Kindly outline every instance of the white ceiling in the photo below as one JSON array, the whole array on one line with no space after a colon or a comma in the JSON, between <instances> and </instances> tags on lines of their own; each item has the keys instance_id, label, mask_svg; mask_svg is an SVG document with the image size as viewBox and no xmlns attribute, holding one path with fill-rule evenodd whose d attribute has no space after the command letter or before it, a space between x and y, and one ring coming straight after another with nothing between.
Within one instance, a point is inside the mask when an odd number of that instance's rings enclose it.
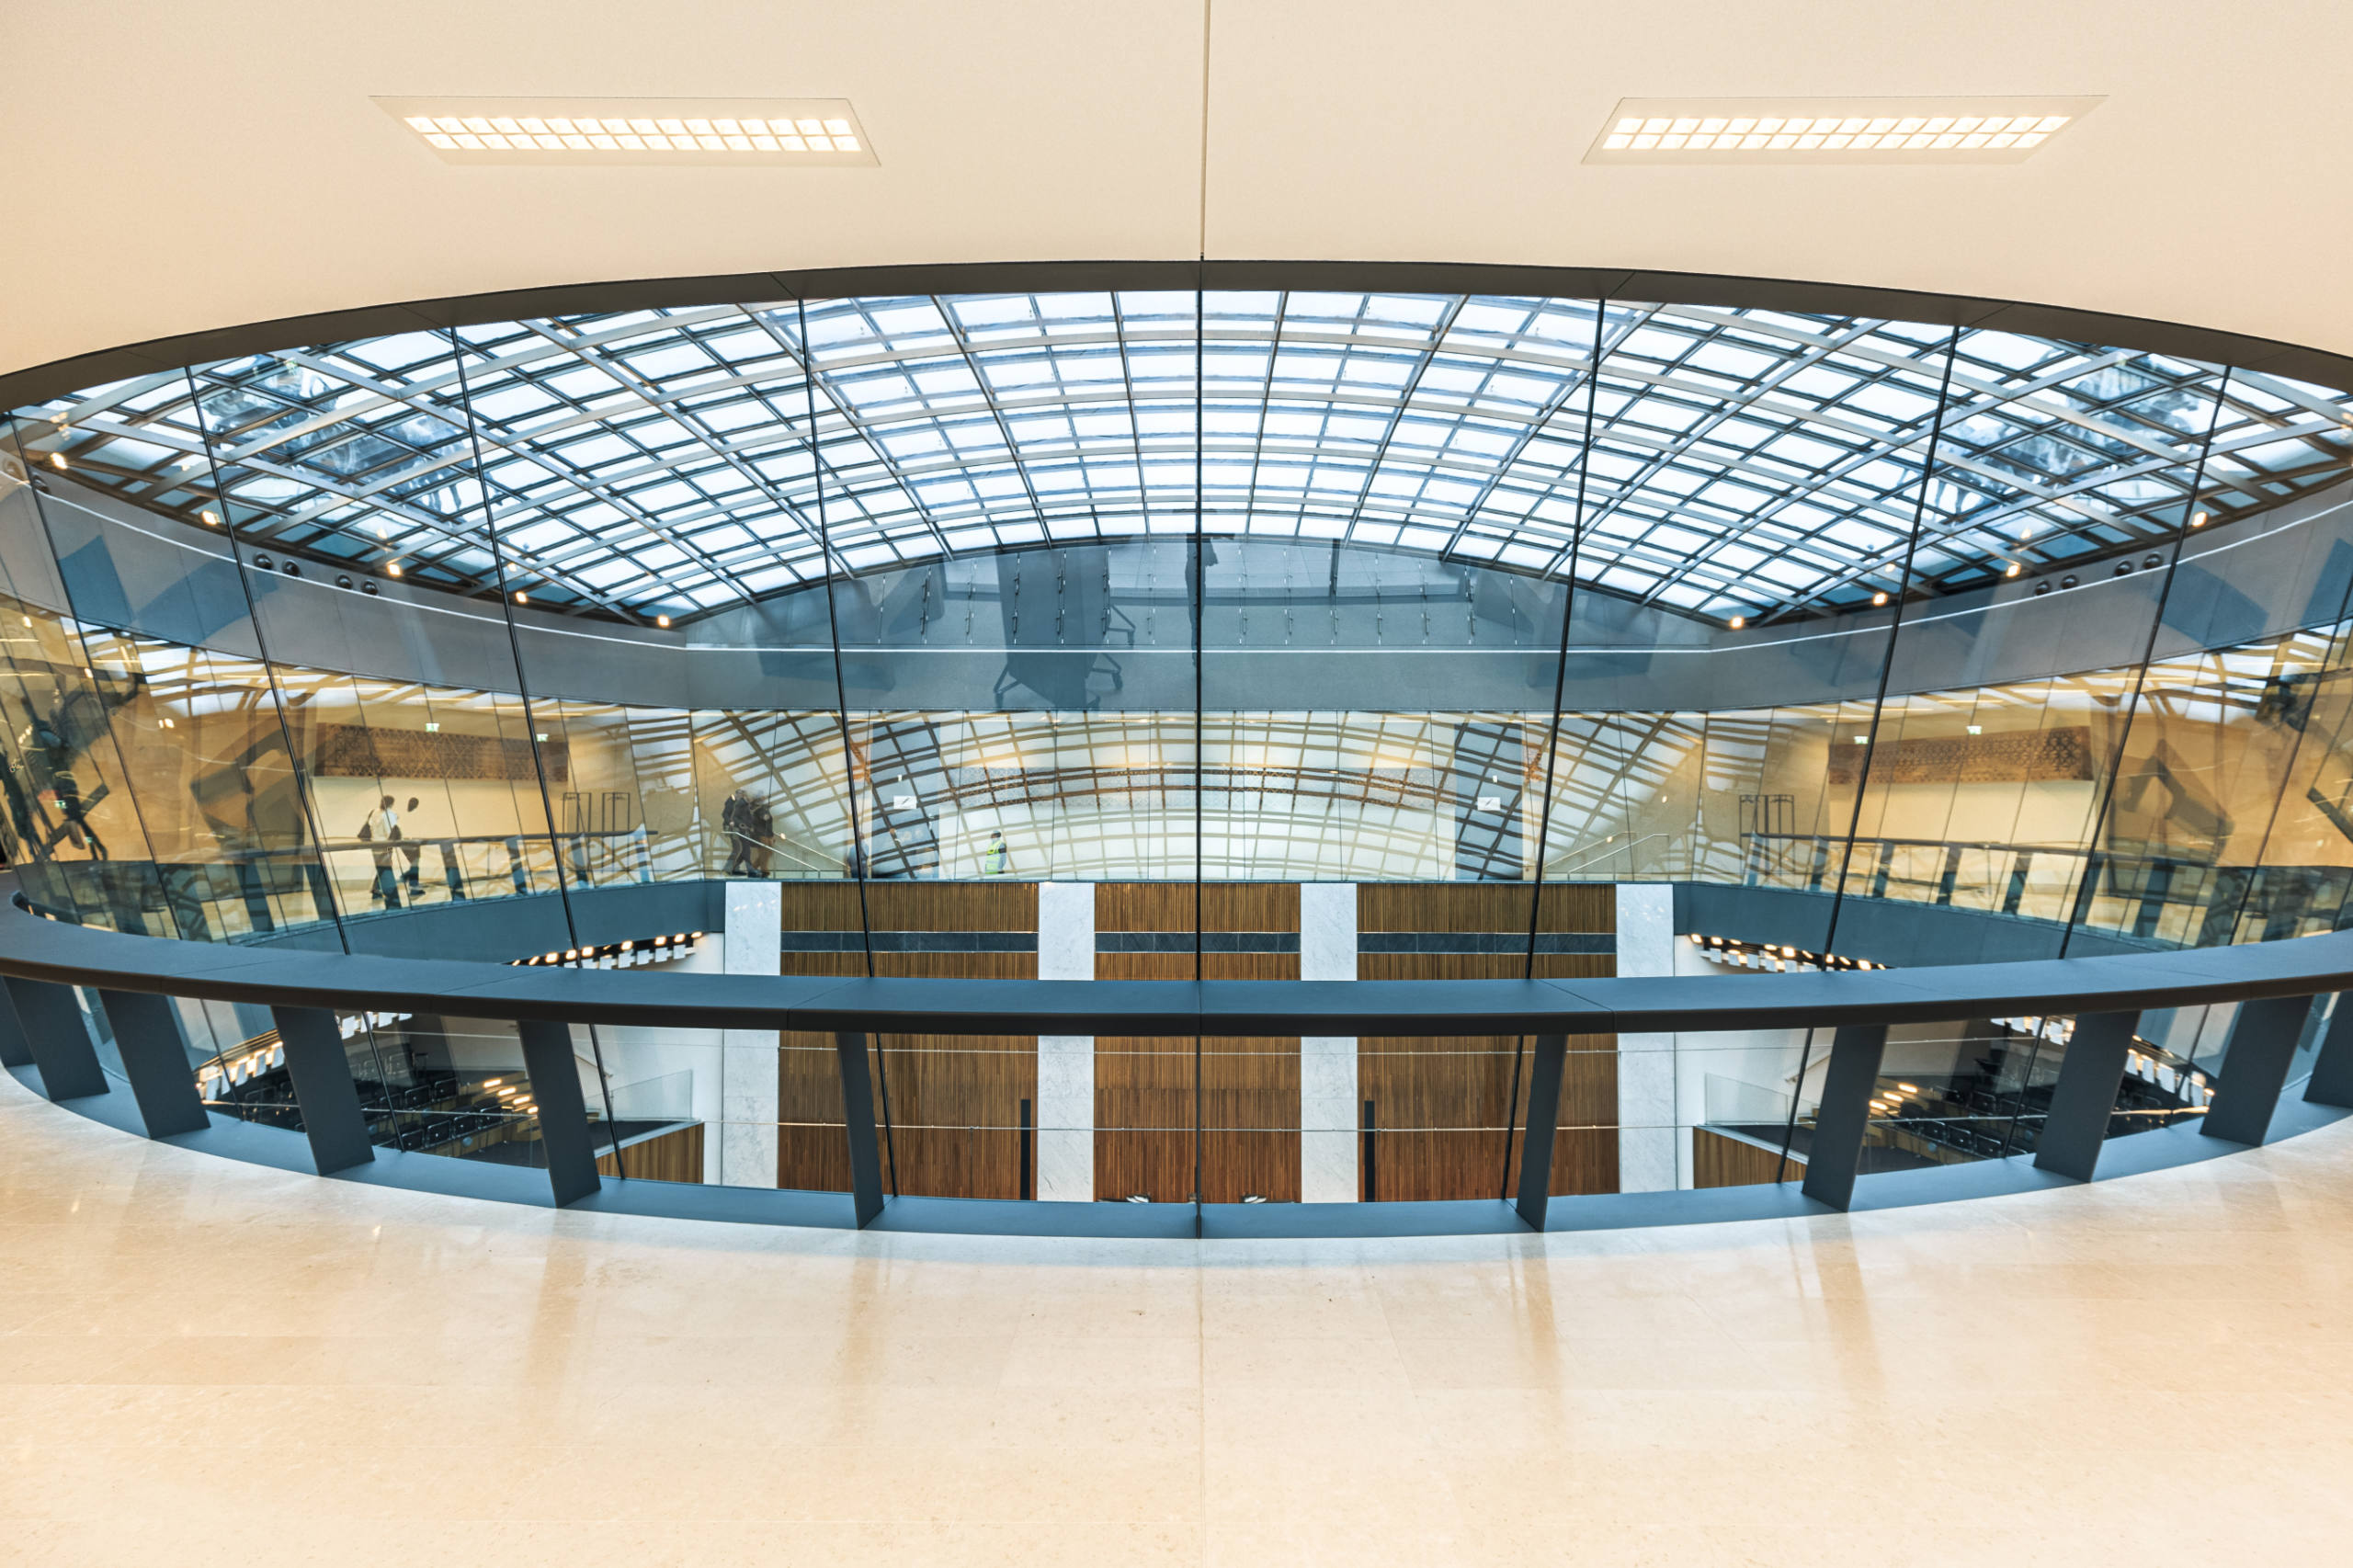
<instances>
[{"instance_id":1,"label":"white ceiling","mask_svg":"<svg viewBox=\"0 0 2353 1568\"><path fill-rule=\"evenodd\" d=\"M1200 250L1203 12L1199 0L406 0L395 6L262 0L86 0L64 8L0 4L0 130L12 172L10 221L0 228L0 369L213 326L409 299L573 281L897 262L1191 256ZM1567 0L1213 0L1205 245L1211 257L1471 261L1688 269L1914 288L2121 312L2353 352L2353 314L2334 263L2353 248L2340 120L2353 35L2329 0L1964 0L1934 7L1831 0L1652 0L1640 6ZM1586 168L1577 159L1620 96L2107 94L2107 104L2021 166ZM848 97L882 159L871 169L456 167L441 163L369 102L371 95Z\"/></svg>"}]
</instances>

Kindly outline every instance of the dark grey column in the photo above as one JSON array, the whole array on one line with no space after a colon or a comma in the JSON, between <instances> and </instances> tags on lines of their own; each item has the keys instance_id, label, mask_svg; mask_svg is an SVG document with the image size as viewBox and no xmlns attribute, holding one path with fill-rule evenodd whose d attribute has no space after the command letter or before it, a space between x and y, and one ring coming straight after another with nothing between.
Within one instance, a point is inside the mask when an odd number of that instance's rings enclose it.
<instances>
[{"instance_id":1,"label":"dark grey column","mask_svg":"<svg viewBox=\"0 0 2353 1568\"><path fill-rule=\"evenodd\" d=\"M2353 993L2340 994L2322 1040L2304 1097L2309 1103L2353 1108Z\"/></svg>"},{"instance_id":2,"label":"dark grey column","mask_svg":"<svg viewBox=\"0 0 2353 1568\"><path fill-rule=\"evenodd\" d=\"M1531 1065L1529 1095L1521 1165L1514 1206L1524 1222L1540 1233L1545 1227L1565 1059L1565 1035L1543 1035L1536 1038Z\"/></svg>"},{"instance_id":3,"label":"dark grey column","mask_svg":"<svg viewBox=\"0 0 2353 1568\"><path fill-rule=\"evenodd\" d=\"M1882 1024L1838 1027L1834 1036L1802 1187L1805 1196L1842 1210L1849 1207L1884 1048L1886 1028Z\"/></svg>"},{"instance_id":4,"label":"dark grey column","mask_svg":"<svg viewBox=\"0 0 2353 1568\"><path fill-rule=\"evenodd\" d=\"M48 1098L61 1101L109 1092L90 1034L72 989L58 983L9 977L4 982Z\"/></svg>"},{"instance_id":5,"label":"dark grey column","mask_svg":"<svg viewBox=\"0 0 2353 1568\"><path fill-rule=\"evenodd\" d=\"M372 1161L373 1154L343 1041L333 1012L322 1009L277 1006L271 1009L285 1053L286 1062L317 1171L322 1176Z\"/></svg>"},{"instance_id":6,"label":"dark grey column","mask_svg":"<svg viewBox=\"0 0 2353 1568\"><path fill-rule=\"evenodd\" d=\"M2085 1181L2093 1179L2140 1017L2136 1011L2080 1016L2067 1047L2034 1161L2035 1167Z\"/></svg>"},{"instance_id":7,"label":"dark grey column","mask_svg":"<svg viewBox=\"0 0 2353 1568\"><path fill-rule=\"evenodd\" d=\"M156 994L101 991L98 998L109 1023L149 1138L156 1138L205 1130L210 1124L170 999Z\"/></svg>"},{"instance_id":8,"label":"dark grey column","mask_svg":"<svg viewBox=\"0 0 2353 1568\"><path fill-rule=\"evenodd\" d=\"M2219 1082L2200 1131L2208 1135L2252 1145L2264 1143L2313 999L2309 996L2268 999L2240 1004Z\"/></svg>"},{"instance_id":9,"label":"dark grey column","mask_svg":"<svg viewBox=\"0 0 2353 1568\"><path fill-rule=\"evenodd\" d=\"M0 986L0 1069L34 1065L34 1058L13 1002L4 986Z\"/></svg>"},{"instance_id":10,"label":"dark grey column","mask_svg":"<svg viewBox=\"0 0 2353 1568\"><path fill-rule=\"evenodd\" d=\"M528 1019L518 1024L526 1071L536 1105L553 1199L558 1207L567 1205L599 1190L600 1182L568 1024Z\"/></svg>"},{"instance_id":11,"label":"dark grey column","mask_svg":"<svg viewBox=\"0 0 2353 1568\"><path fill-rule=\"evenodd\" d=\"M881 1213L883 1206L881 1174L866 1038L863 1034L842 1033L835 1036L837 1058L843 1090L846 1127L852 1176L854 1205L858 1227L864 1228Z\"/></svg>"}]
</instances>

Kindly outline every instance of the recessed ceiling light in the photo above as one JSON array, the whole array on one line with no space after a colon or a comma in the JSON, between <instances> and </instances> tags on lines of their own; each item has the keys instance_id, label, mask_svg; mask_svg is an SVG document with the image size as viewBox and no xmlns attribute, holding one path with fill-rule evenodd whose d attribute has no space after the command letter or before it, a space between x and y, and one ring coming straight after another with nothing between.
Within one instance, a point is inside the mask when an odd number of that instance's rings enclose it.
<instances>
[{"instance_id":1,"label":"recessed ceiling light","mask_svg":"<svg viewBox=\"0 0 2353 1568\"><path fill-rule=\"evenodd\" d=\"M2014 163L2022 161L2105 100L2097 97L1958 97L1622 99L1597 133L1584 160L1586 164Z\"/></svg>"},{"instance_id":2,"label":"recessed ceiling light","mask_svg":"<svg viewBox=\"0 0 2353 1568\"><path fill-rule=\"evenodd\" d=\"M426 98L379 97L374 101L444 160L460 164L573 164L576 165L757 164L871 166L879 163L855 113L846 99Z\"/></svg>"}]
</instances>

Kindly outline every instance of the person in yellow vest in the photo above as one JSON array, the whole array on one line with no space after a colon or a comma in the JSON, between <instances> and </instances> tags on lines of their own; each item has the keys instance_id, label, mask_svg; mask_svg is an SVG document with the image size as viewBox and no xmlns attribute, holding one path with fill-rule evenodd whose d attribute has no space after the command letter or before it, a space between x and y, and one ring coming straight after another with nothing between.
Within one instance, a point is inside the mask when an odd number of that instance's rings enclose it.
<instances>
[{"instance_id":1,"label":"person in yellow vest","mask_svg":"<svg viewBox=\"0 0 2353 1568\"><path fill-rule=\"evenodd\" d=\"M1004 876L1010 869L1009 852L1000 831L993 830L990 842L983 857L983 875L987 876Z\"/></svg>"}]
</instances>

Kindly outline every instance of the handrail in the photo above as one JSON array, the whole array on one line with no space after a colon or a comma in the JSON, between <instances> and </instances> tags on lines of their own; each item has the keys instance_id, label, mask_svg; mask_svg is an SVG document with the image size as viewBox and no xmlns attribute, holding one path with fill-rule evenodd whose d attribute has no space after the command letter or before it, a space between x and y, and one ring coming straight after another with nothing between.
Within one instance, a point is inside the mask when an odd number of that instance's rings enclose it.
<instances>
[{"instance_id":1,"label":"handrail","mask_svg":"<svg viewBox=\"0 0 2353 1568\"><path fill-rule=\"evenodd\" d=\"M2294 996L2353 988L2353 931L2227 948L1990 964L1746 976L1438 981L1063 981L699 975L514 968L504 963L296 952L130 936L36 916L17 896L0 911L0 974L102 989L292 1006L442 1013L502 1019L668 1025L675 1028L966 1034L1290 1036L1652 1033L1940 1021L1973 1017L2108 1012Z\"/></svg>"},{"instance_id":2,"label":"handrail","mask_svg":"<svg viewBox=\"0 0 2353 1568\"><path fill-rule=\"evenodd\" d=\"M1574 867L1561 868L1557 862L1547 869L1547 874L1554 876L1566 875L1622 852L1629 852L1639 845L1659 837L1671 839L1677 835L1665 832L1657 832L1632 838L1621 846L1607 840L1597 854ZM1563 857L1576 850L1563 851Z\"/></svg>"},{"instance_id":3,"label":"handrail","mask_svg":"<svg viewBox=\"0 0 2353 1568\"><path fill-rule=\"evenodd\" d=\"M591 1199L602 1185L571 1026L597 1022L833 1033L851 1178L849 1218L862 1228L886 1210L867 1040L870 1034L1332 1036L1531 1035L1536 1038L1513 1205L1521 1224L1545 1230L1569 1036L1791 1027L1832 1031L1804 1160L1802 1200L1827 1210L1850 1206L1873 1118L1890 1024L2064 1012L2077 1021L2035 1142L2037 1174L2090 1180L2106 1136L2142 1009L2240 1001L2222 1077L2198 1126L2200 1136L2264 1142L2316 994L2353 986L2353 931L2227 949L2015 963L1731 977L1398 982L1071 982L642 974L464 961L312 954L121 935L40 916L16 892L0 910L0 1062L35 1070L53 1100L104 1100L110 1089L68 985L97 988L149 1137L210 1131L165 995L259 1003L273 1008L284 1065L313 1167L324 1176L379 1158L335 1015L384 1010L516 1020L551 1195L558 1207ZM2307 1100L2353 1107L2353 1009L2341 1009L2314 1062ZM739 1218L743 1198L725 1188L687 1201L696 1213ZM813 1195L776 1194L768 1214L804 1215ZM1466 1204L1462 1228L1481 1228Z\"/></svg>"}]
</instances>

